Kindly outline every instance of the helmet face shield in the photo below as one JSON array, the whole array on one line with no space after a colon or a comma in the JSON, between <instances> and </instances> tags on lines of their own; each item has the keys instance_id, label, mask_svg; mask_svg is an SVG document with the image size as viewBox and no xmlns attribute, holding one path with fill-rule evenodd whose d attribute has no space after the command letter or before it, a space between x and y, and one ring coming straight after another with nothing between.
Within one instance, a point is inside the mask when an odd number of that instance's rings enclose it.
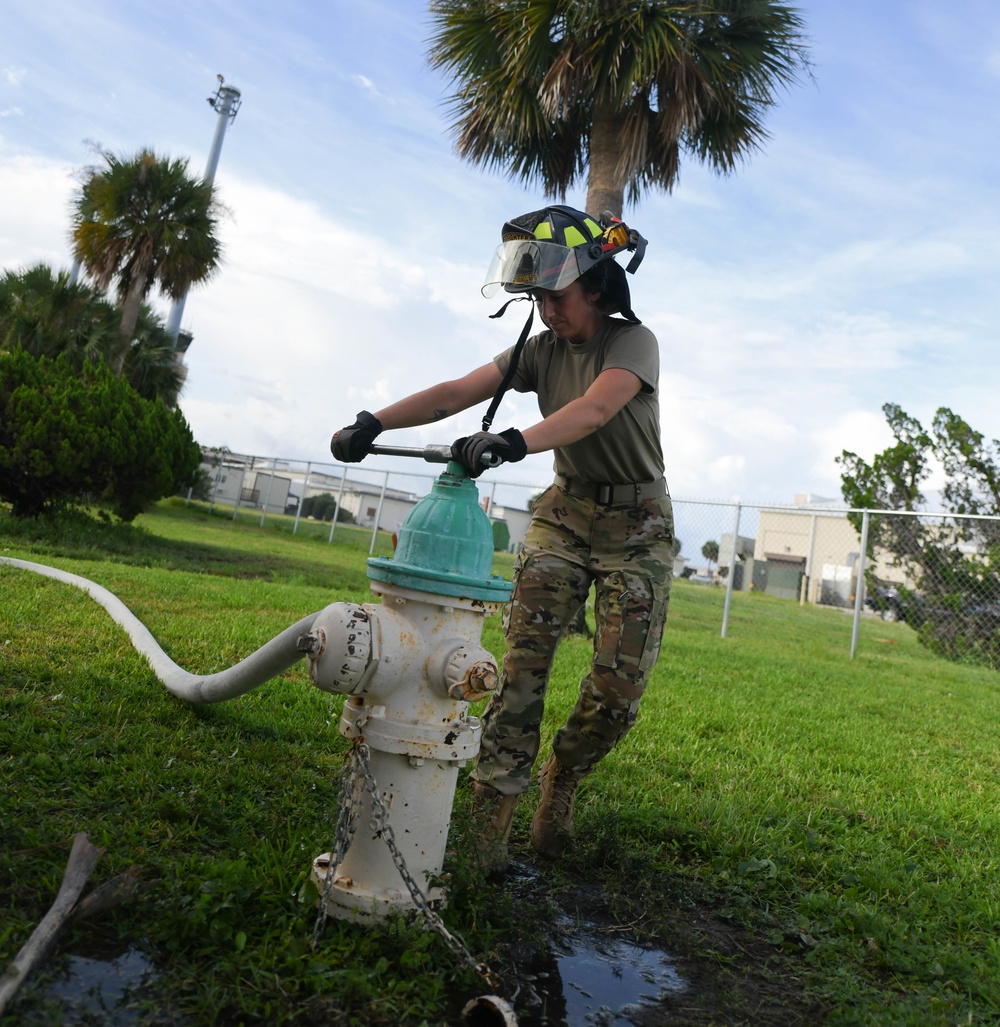
<instances>
[{"instance_id":1,"label":"helmet face shield","mask_svg":"<svg viewBox=\"0 0 1000 1027\"><path fill-rule=\"evenodd\" d=\"M502 285L507 292L526 292L536 289L561 290L580 277L584 270L580 266L578 249L547 241L518 239L502 243L495 252L481 291L486 298L494 295Z\"/></svg>"}]
</instances>

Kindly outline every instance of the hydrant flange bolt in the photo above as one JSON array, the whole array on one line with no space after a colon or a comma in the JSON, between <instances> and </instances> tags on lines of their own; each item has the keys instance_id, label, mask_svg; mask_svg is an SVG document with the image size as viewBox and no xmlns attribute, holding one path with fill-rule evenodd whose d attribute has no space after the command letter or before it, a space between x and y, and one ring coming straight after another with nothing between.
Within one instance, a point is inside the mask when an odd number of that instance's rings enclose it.
<instances>
[{"instance_id":1,"label":"hydrant flange bolt","mask_svg":"<svg viewBox=\"0 0 1000 1027\"><path fill-rule=\"evenodd\" d=\"M306 654L309 659L316 659L322 654L326 647L326 632L321 628L316 628L315 630L303 635L298 638L296 645L297 651Z\"/></svg>"}]
</instances>

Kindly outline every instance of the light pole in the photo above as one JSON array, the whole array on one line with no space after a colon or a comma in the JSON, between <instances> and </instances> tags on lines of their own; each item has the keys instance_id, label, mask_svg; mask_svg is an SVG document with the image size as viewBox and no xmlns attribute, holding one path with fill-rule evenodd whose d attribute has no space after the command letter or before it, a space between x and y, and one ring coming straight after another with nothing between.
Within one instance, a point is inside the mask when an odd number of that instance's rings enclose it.
<instances>
[{"instance_id":1,"label":"light pole","mask_svg":"<svg viewBox=\"0 0 1000 1027\"><path fill-rule=\"evenodd\" d=\"M233 86L225 84L222 74L217 76L219 85L215 94L207 99L218 115L214 136L205 170L204 179L211 184L214 179L226 131L229 125L234 119L242 103L240 91ZM167 330L175 341L175 348L184 353L192 340L190 333L181 333L180 328L187 294L174 301L167 323Z\"/></svg>"}]
</instances>

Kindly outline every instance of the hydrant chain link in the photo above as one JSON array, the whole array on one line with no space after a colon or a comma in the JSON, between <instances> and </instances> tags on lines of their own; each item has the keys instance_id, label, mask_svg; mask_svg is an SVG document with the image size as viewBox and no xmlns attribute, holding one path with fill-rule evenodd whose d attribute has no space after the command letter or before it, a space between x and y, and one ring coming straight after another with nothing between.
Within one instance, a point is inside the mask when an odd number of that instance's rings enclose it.
<instances>
[{"instance_id":1,"label":"hydrant chain link","mask_svg":"<svg viewBox=\"0 0 1000 1027\"><path fill-rule=\"evenodd\" d=\"M351 748L340 774L338 793L338 816L333 845L331 851L317 858L313 865L326 866L327 872L324 877L313 941L314 946L318 943L324 928L329 911L329 903L335 878L334 870L343 860L352 843L356 831L357 821L363 810L364 768L356 745Z\"/></svg>"},{"instance_id":2,"label":"hydrant chain link","mask_svg":"<svg viewBox=\"0 0 1000 1027\"><path fill-rule=\"evenodd\" d=\"M362 740L354 744L350 762L360 771L359 776L369 792L371 803L373 828L386 844L396 867L408 890L415 906L422 916L426 924L440 935L453 954L482 977L493 987L497 986L495 976L486 964L477 962L463 942L449 931L446 925L408 869L403 855L396 843L394 832L389 819L389 813L371 768L369 748Z\"/></svg>"}]
</instances>

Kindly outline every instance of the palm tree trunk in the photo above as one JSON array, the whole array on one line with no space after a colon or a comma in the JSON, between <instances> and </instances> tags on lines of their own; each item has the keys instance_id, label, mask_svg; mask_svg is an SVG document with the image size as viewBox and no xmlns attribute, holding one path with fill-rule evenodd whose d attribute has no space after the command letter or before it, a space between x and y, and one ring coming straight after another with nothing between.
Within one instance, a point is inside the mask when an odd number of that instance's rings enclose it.
<instances>
[{"instance_id":1,"label":"palm tree trunk","mask_svg":"<svg viewBox=\"0 0 1000 1027\"><path fill-rule=\"evenodd\" d=\"M121 377L125 360L134 336L146 284L145 276L136 275L122 304L122 311L119 329L119 346L111 362L111 369L117 376Z\"/></svg>"},{"instance_id":2,"label":"palm tree trunk","mask_svg":"<svg viewBox=\"0 0 1000 1027\"><path fill-rule=\"evenodd\" d=\"M607 210L620 217L623 211L624 193L624 182L618 179L617 171L620 148L618 116L610 105L597 101L594 105L590 139L587 204L586 211L593 215L598 215Z\"/></svg>"}]
</instances>

